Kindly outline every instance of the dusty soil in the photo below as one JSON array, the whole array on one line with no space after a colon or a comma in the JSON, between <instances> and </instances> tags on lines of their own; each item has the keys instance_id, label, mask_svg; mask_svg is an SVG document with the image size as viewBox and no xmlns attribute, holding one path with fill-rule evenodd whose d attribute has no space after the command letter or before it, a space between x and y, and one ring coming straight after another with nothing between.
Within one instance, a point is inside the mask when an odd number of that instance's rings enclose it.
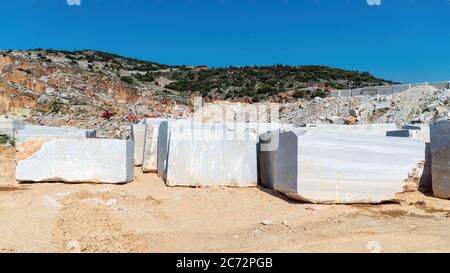
<instances>
[{"instance_id":1,"label":"dusty soil","mask_svg":"<svg viewBox=\"0 0 450 273\"><path fill-rule=\"evenodd\" d=\"M317 205L293 202L274 192L256 188L245 189L227 188L169 188L154 174L142 174L137 168L135 181L125 185L70 184L56 183L19 184L14 180L15 150L0 148L0 235L0 252L213 252L450 252L450 201L434 198L418 192L399 195L403 201L399 204L367 205ZM271 220L273 224L263 225L264 220Z\"/></svg>"}]
</instances>

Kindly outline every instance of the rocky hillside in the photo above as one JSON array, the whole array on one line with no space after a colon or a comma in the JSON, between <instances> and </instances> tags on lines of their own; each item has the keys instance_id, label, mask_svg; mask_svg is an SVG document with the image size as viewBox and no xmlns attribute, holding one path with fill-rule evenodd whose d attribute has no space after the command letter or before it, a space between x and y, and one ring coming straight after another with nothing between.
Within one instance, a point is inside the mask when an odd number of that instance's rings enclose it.
<instances>
[{"instance_id":1,"label":"rocky hillside","mask_svg":"<svg viewBox=\"0 0 450 273\"><path fill-rule=\"evenodd\" d=\"M106 135L118 135L121 130L118 126L125 117L129 115L143 116L170 113L172 108L176 103L173 99L155 98L155 93L164 92L164 88L156 84L147 84L139 82L128 83L126 79L134 74L143 72L139 70L164 70L166 66L124 58L113 55L97 52L86 51L80 52L72 52L33 50L35 51L6 51L0 52L0 114L6 114L26 118L33 122L48 125L74 125L87 128L104 127Z\"/></svg>"},{"instance_id":2,"label":"rocky hillside","mask_svg":"<svg viewBox=\"0 0 450 273\"><path fill-rule=\"evenodd\" d=\"M120 136L121 128L125 117L134 116L139 117L160 115L164 116L183 115L185 113L174 113L174 107L181 104L189 106L193 96L201 95L206 101L225 100L237 102L293 102L318 97L325 97L330 89L389 84L393 82L375 78L368 73L361 73L320 66L300 66L296 67L284 66L214 68L183 66L173 66L123 57L98 51L61 51L37 49L26 51L0 51L0 114L7 114L26 118L32 122L49 125L74 125L87 128L102 128L105 135Z\"/></svg>"}]
</instances>

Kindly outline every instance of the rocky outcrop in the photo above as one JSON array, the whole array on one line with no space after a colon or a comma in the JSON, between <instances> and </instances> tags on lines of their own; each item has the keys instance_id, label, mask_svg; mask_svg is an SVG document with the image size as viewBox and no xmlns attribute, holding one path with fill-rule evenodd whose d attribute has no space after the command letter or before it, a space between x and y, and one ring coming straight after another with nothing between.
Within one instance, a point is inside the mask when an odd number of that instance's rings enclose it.
<instances>
[{"instance_id":1,"label":"rocky outcrop","mask_svg":"<svg viewBox=\"0 0 450 273\"><path fill-rule=\"evenodd\" d=\"M57 126L65 125L91 128L104 126L104 130L100 129L99 136L118 137L123 137L124 122L128 115L140 117L155 115L169 115L176 105L176 101L169 99L158 99L155 95L155 90L161 93L162 87L153 88L154 84L145 85L138 83L129 84L122 81L120 77L121 72L118 64L116 74L102 68L107 63L83 63L68 59L61 54L45 54L41 51L13 51L0 53L0 114L12 114L26 117L30 122L44 125ZM93 65L100 68L98 70L92 69ZM116 65L112 60L111 66ZM108 113L105 118L104 112Z\"/></svg>"}]
</instances>

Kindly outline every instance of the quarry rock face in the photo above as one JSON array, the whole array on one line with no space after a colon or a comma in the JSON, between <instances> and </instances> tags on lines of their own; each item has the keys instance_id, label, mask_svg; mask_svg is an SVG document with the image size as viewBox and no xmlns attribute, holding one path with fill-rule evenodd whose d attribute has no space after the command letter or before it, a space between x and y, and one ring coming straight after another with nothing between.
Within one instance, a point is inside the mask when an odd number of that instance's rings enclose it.
<instances>
[{"instance_id":1,"label":"quarry rock face","mask_svg":"<svg viewBox=\"0 0 450 273\"><path fill-rule=\"evenodd\" d=\"M132 182L134 174L133 164L134 150L134 143L131 141L107 139L92 139L46 138L32 138L25 141L17 153L16 179L21 182L53 182L53 181L73 183L83 182L100 183L108 183L112 184Z\"/></svg>"},{"instance_id":2,"label":"quarry rock face","mask_svg":"<svg viewBox=\"0 0 450 273\"><path fill-rule=\"evenodd\" d=\"M298 129L290 132L281 133L275 132L265 137L266 141L275 136L279 137L279 144L277 148L259 156L266 158L261 161L260 169L265 170L261 176L263 185L281 192L294 199L316 203L378 203L397 199L395 193L417 189L422 172L425 159L425 142L411 138L393 138L378 136L322 132L318 130Z\"/></svg>"},{"instance_id":3,"label":"quarry rock face","mask_svg":"<svg viewBox=\"0 0 450 273\"><path fill-rule=\"evenodd\" d=\"M437 197L446 199L450 199L450 121L440 121L430 125L430 129L431 139L430 145L432 168L432 182L433 194Z\"/></svg>"},{"instance_id":4,"label":"quarry rock face","mask_svg":"<svg viewBox=\"0 0 450 273\"><path fill-rule=\"evenodd\" d=\"M176 105L174 100L167 98L155 98L155 92L164 90L164 88L152 83L129 84L121 80L121 76L111 72L108 67L112 59L91 63L69 59L62 53L52 53L41 51L24 52L20 51L0 53L0 114L12 114L25 118L31 123L52 126L74 126L84 128L94 128L98 130L100 136L110 138L125 137L121 132L125 126L127 115L143 116L150 115L166 115L171 112ZM112 118L105 118L105 111L110 114ZM89 56L91 53L79 53L84 56ZM49 61L41 61L45 57Z\"/></svg>"},{"instance_id":5,"label":"quarry rock face","mask_svg":"<svg viewBox=\"0 0 450 273\"><path fill-rule=\"evenodd\" d=\"M28 93L22 93L8 84L3 82L0 79L0 114L10 113L17 114L21 113L24 109L28 108L32 108L36 104L37 98L34 94Z\"/></svg>"}]
</instances>

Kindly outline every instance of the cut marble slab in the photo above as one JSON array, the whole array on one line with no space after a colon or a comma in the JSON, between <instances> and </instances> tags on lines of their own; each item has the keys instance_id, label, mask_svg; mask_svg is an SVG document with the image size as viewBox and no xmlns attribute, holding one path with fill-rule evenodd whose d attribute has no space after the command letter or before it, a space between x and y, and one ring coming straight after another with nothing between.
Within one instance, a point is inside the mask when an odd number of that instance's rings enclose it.
<instances>
[{"instance_id":1,"label":"cut marble slab","mask_svg":"<svg viewBox=\"0 0 450 273\"><path fill-rule=\"evenodd\" d=\"M22 182L49 182L56 181L72 183L84 182L99 183L110 183L114 184L132 182L134 173L133 163L134 151L134 143L131 141L112 139L81 139L59 138L30 138L23 143L17 154L16 179Z\"/></svg>"},{"instance_id":2,"label":"cut marble slab","mask_svg":"<svg viewBox=\"0 0 450 273\"><path fill-rule=\"evenodd\" d=\"M158 146L159 124L154 124L152 125L147 125L145 137L144 148L144 153L143 160L142 169L144 173L153 172L157 172L157 160Z\"/></svg>"},{"instance_id":3,"label":"cut marble slab","mask_svg":"<svg viewBox=\"0 0 450 273\"><path fill-rule=\"evenodd\" d=\"M193 127L198 128L209 128L218 127L217 132L219 132L219 130L223 130L224 127L219 124L209 123L198 123L186 120L173 120L169 121L165 121L161 122L158 128L157 154L157 172L158 176L163 178L165 181L167 177L167 163L169 154L170 144L169 142L172 130L179 130L183 131L183 128L189 128ZM194 138L198 138L199 133L198 129L193 131L189 131L191 134L195 132L195 136L191 136Z\"/></svg>"},{"instance_id":4,"label":"cut marble slab","mask_svg":"<svg viewBox=\"0 0 450 273\"><path fill-rule=\"evenodd\" d=\"M158 147L159 125L163 122L173 121L171 119L157 118L148 118L143 120L143 123L147 125L147 129L146 129L144 145L142 169L144 173L153 172L157 172Z\"/></svg>"},{"instance_id":5,"label":"cut marble slab","mask_svg":"<svg viewBox=\"0 0 450 273\"><path fill-rule=\"evenodd\" d=\"M434 196L446 199L450 199L450 121L440 121L430 125L431 137L430 147L432 167L432 187Z\"/></svg>"},{"instance_id":6,"label":"cut marble slab","mask_svg":"<svg viewBox=\"0 0 450 273\"><path fill-rule=\"evenodd\" d=\"M425 158L425 142L411 138L392 138L374 135L360 135L352 133L332 133L319 130L297 129L292 131L283 133L273 132L264 138L267 142L275 134L279 139L276 149L260 154L261 160L262 181L263 186L275 189L294 199L316 203L378 203L397 199L395 193L417 189L423 170Z\"/></svg>"},{"instance_id":7,"label":"cut marble slab","mask_svg":"<svg viewBox=\"0 0 450 273\"><path fill-rule=\"evenodd\" d=\"M201 126L197 127L192 125L170 130L170 136L166 184L169 186L217 186L250 187L257 185L257 149L258 135L255 129L242 129L247 131L244 138L236 137L238 134L234 128L229 128L224 124L216 124L218 125Z\"/></svg>"},{"instance_id":8,"label":"cut marble slab","mask_svg":"<svg viewBox=\"0 0 450 273\"><path fill-rule=\"evenodd\" d=\"M137 166L141 166L143 163L144 152L144 148L146 129L147 126L144 124L134 124L132 125L131 126L131 140L134 141L135 145L135 152L134 165Z\"/></svg>"}]
</instances>

